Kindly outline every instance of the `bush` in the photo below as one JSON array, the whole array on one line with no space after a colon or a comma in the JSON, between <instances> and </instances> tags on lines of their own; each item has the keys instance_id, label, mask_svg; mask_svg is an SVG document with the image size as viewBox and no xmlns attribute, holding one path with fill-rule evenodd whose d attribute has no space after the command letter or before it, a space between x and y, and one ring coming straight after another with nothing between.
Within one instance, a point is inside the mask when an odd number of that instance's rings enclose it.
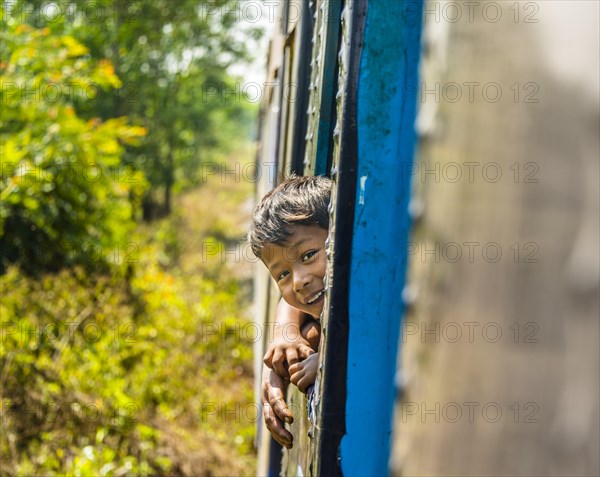
<instances>
[{"instance_id":1,"label":"bush","mask_svg":"<svg viewBox=\"0 0 600 477\"><path fill-rule=\"evenodd\" d=\"M112 119L104 122L94 119L85 121L77 116L74 103L93 100L97 90L117 87L120 83L108 61L93 62L87 55L87 48L71 37L51 35L48 29L36 30L26 25L1 23L2 57L9 60L0 64L0 102L3 106L0 128L0 274L10 263L19 263L25 271L50 270L57 271L61 266L88 263L90 254L97 258L105 258L124 241L134 224L132 206L145 190L145 179L140 173L128 174L120 167L124 144L133 144L146 133L143 128L128 126L125 118Z\"/></svg>"},{"instance_id":2,"label":"bush","mask_svg":"<svg viewBox=\"0 0 600 477\"><path fill-rule=\"evenodd\" d=\"M236 416L223 417L223 411L252 401L251 342L239 329L249 322L239 318L239 300L235 284L224 286L199 278L196 284L202 297L195 305L182 300L179 279L161 270L155 251L146 257L145 268L128 282L124 268L112 267L110 273L90 275L79 268L35 279L26 276L12 266L2 278L2 339L0 355L2 370L2 425L1 452L4 471L9 475L24 475L66 473L70 475L186 475L185 464L201 455L201 463L194 464L196 473L199 467L227 469L238 474L244 469L244 459L230 462L231 452L247 456L245 466L251 459L254 421ZM224 419L232 421L224 433ZM184 435L194 443L186 445Z\"/></svg>"}]
</instances>

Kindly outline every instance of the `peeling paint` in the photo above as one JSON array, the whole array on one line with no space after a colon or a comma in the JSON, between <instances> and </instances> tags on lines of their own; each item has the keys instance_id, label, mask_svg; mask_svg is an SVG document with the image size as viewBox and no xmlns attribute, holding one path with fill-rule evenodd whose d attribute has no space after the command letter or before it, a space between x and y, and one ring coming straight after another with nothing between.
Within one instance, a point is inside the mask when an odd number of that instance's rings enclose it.
<instances>
[{"instance_id":1,"label":"peeling paint","mask_svg":"<svg viewBox=\"0 0 600 477\"><path fill-rule=\"evenodd\" d=\"M365 175L360 177L360 190L359 201L359 205L364 205L365 201L364 202L366 183L368 177L369 176Z\"/></svg>"}]
</instances>

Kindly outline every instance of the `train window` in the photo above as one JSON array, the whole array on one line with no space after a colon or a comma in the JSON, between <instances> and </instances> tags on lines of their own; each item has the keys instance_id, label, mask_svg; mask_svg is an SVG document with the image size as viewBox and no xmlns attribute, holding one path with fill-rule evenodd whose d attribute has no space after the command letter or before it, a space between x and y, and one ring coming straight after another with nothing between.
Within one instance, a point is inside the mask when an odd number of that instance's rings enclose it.
<instances>
[{"instance_id":1,"label":"train window","mask_svg":"<svg viewBox=\"0 0 600 477\"><path fill-rule=\"evenodd\" d=\"M303 164L307 118L305 113L307 108L310 77L310 55L313 26L308 0L300 2L291 2L288 8L290 12L294 11L294 22L292 27L290 18L288 22L290 29L285 36L284 50L282 61L281 96L282 132L280 140L280 153L279 160L281 164L280 171L286 176L293 172L299 175L303 175ZM282 22L286 24L284 7L284 18Z\"/></svg>"},{"instance_id":2,"label":"train window","mask_svg":"<svg viewBox=\"0 0 600 477\"><path fill-rule=\"evenodd\" d=\"M311 72L309 88L310 96L307 112L307 131L305 136L306 146L304 161L304 174L329 175L331 170L333 153L333 135L336 118L336 105L335 94L337 90L338 78L338 57L340 26L340 16L342 4L340 0L333 0L329 2L320 2L318 8L314 3L314 12L313 47L311 61Z\"/></svg>"},{"instance_id":3,"label":"train window","mask_svg":"<svg viewBox=\"0 0 600 477\"><path fill-rule=\"evenodd\" d=\"M303 174L303 162L305 147L305 139L307 124L306 112L308 105L309 88L310 78L310 64L311 40L313 33L313 16L306 0L302 10L303 14L297 27L300 27L299 34L297 41L297 52L298 58L295 75L297 82L295 98L294 117L295 130L292 140L292 148L291 169L298 174Z\"/></svg>"}]
</instances>

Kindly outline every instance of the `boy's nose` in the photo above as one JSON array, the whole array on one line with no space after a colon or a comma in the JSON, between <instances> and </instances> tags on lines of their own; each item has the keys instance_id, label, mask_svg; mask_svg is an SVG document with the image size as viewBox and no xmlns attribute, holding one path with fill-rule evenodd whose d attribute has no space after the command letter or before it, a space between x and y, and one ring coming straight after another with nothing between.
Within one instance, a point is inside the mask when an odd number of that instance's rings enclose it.
<instances>
[{"instance_id":1,"label":"boy's nose","mask_svg":"<svg viewBox=\"0 0 600 477\"><path fill-rule=\"evenodd\" d=\"M297 293L298 292L302 291L310 282L308 276L304 275L297 275L295 276L294 277L294 289Z\"/></svg>"}]
</instances>

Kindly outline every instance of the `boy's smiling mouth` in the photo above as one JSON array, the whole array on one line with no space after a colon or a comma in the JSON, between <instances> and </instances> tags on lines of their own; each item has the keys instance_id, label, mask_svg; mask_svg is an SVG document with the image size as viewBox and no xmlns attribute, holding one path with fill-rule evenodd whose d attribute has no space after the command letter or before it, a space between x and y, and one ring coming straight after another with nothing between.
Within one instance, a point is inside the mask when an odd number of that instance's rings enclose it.
<instances>
[{"instance_id":1,"label":"boy's smiling mouth","mask_svg":"<svg viewBox=\"0 0 600 477\"><path fill-rule=\"evenodd\" d=\"M323 289L321 290L309 300L307 300L307 304L311 305L315 303L321 299L324 295L325 290Z\"/></svg>"}]
</instances>

